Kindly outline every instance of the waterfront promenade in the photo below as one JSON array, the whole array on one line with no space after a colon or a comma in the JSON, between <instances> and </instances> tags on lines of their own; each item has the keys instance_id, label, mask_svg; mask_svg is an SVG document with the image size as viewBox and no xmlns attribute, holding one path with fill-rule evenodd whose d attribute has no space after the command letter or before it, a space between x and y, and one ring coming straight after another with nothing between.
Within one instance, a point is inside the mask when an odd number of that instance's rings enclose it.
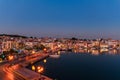
<instances>
[{"instance_id":1,"label":"waterfront promenade","mask_svg":"<svg viewBox=\"0 0 120 80\"><path fill-rule=\"evenodd\" d=\"M26 66L27 66L32 62L33 63L48 57L50 55L42 53L37 53L39 54L33 54L22 59L15 61L14 60L11 64L13 65L5 64L3 70L4 68L4 72L8 73L8 72L15 75L16 79L15 78L11 79L8 80L52 80L52 79L39 73L33 71L26 68Z\"/></svg>"}]
</instances>

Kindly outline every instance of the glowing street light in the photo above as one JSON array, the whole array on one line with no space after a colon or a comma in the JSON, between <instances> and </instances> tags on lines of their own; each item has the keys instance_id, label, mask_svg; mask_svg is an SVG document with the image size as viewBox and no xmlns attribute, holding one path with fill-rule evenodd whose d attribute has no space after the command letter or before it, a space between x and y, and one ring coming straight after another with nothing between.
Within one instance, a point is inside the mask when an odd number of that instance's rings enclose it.
<instances>
[{"instance_id":1,"label":"glowing street light","mask_svg":"<svg viewBox=\"0 0 120 80\"><path fill-rule=\"evenodd\" d=\"M42 66L38 66L37 68L37 72L40 73L41 73L45 70L44 69Z\"/></svg>"},{"instance_id":2,"label":"glowing street light","mask_svg":"<svg viewBox=\"0 0 120 80\"><path fill-rule=\"evenodd\" d=\"M37 69L39 70L41 67L42 66L38 66Z\"/></svg>"},{"instance_id":3,"label":"glowing street light","mask_svg":"<svg viewBox=\"0 0 120 80\"><path fill-rule=\"evenodd\" d=\"M9 61L10 60L13 60L14 57L12 56L8 56Z\"/></svg>"},{"instance_id":4,"label":"glowing street light","mask_svg":"<svg viewBox=\"0 0 120 80\"><path fill-rule=\"evenodd\" d=\"M48 60L44 59L43 62L46 63L47 61Z\"/></svg>"},{"instance_id":5,"label":"glowing street light","mask_svg":"<svg viewBox=\"0 0 120 80\"><path fill-rule=\"evenodd\" d=\"M44 48L44 52L45 51L48 49Z\"/></svg>"},{"instance_id":6,"label":"glowing street light","mask_svg":"<svg viewBox=\"0 0 120 80\"><path fill-rule=\"evenodd\" d=\"M62 52L58 51L58 55L60 55L60 53Z\"/></svg>"},{"instance_id":7,"label":"glowing street light","mask_svg":"<svg viewBox=\"0 0 120 80\"><path fill-rule=\"evenodd\" d=\"M33 64L32 69L34 72L35 70L35 66Z\"/></svg>"},{"instance_id":8,"label":"glowing street light","mask_svg":"<svg viewBox=\"0 0 120 80\"><path fill-rule=\"evenodd\" d=\"M32 54L35 54L35 51L32 51Z\"/></svg>"}]
</instances>

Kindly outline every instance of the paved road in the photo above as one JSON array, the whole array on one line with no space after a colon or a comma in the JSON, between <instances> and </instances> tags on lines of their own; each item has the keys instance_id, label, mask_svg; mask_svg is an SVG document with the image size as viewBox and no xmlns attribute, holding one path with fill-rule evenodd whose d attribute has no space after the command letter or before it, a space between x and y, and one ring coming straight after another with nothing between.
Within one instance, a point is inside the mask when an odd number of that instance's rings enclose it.
<instances>
[{"instance_id":1,"label":"paved road","mask_svg":"<svg viewBox=\"0 0 120 80\"><path fill-rule=\"evenodd\" d=\"M27 57L24 57L22 59L18 59L10 62L4 62L4 63L0 63L0 80L25 80L20 76L12 71L13 71L8 68L8 65L10 63L10 64L18 64L18 63L21 63L26 61L26 58L27 58L27 61L34 59L39 56L39 54L35 54L35 55L29 56L29 57L28 56ZM42 55L40 54L40 55ZM28 57L28 58L27 57ZM49 79L48 79L49 80Z\"/></svg>"},{"instance_id":2,"label":"paved road","mask_svg":"<svg viewBox=\"0 0 120 80\"><path fill-rule=\"evenodd\" d=\"M3 71L4 67L4 65L0 65L0 80L15 80L9 77L13 75L8 76L9 74Z\"/></svg>"},{"instance_id":3,"label":"paved road","mask_svg":"<svg viewBox=\"0 0 120 80\"><path fill-rule=\"evenodd\" d=\"M0 80L24 80L24 79L17 75L13 72L12 72L9 70L7 65L9 64L5 63L1 65L0 66Z\"/></svg>"},{"instance_id":4,"label":"paved road","mask_svg":"<svg viewBox=\"0 0 120 80\"><path fill-rule=\"evenodd\" d=\"M11 62L7 62L0 63L0 80L24 80L24 79L13 72L10 71L7 66L8 64L8 63L12 64L16 64L19 63L24 62L26 57L22 57L22 60L20 60L18 59ZM33 57L33 56L32 55L32 57Z\"/></svg>"},{"instance_id":5,"label":"paved road","mask_svg":"<svg viewBox=\"0 0 120 80\"><path fill-rule=\"evenodd\" d=\"M10 71L9 67L8 69L8 64L9 62L2 62L4 63L0 63L0 80L24 80L24 79L14 73L15 72ZM11 64L16 62L17 61L18 63L18 60L14 60L16 61L10 62L11 63Z\"/></svg>"}]
</instances>

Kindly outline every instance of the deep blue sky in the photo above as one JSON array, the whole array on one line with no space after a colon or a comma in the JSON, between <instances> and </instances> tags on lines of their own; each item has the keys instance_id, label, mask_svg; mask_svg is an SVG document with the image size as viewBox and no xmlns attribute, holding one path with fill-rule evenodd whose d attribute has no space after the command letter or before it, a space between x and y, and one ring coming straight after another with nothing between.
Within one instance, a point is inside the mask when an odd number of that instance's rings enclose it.
<instances>
[{"instance_id":1,"label":"deep blue sky","mask_svg":"<svg viewBox=\"0 0 120 80\"><path fill-rule=\"evenodd\" d=\"M56 36L61 37L69 37L74 36L82 38L94 38L103 37L110 38L108 37L120 39L120 0L0 0L0 33L20 34L25 35L39 36L39 37L43 36L47 36L56 37Z\"/></svg>"}]
</instances>

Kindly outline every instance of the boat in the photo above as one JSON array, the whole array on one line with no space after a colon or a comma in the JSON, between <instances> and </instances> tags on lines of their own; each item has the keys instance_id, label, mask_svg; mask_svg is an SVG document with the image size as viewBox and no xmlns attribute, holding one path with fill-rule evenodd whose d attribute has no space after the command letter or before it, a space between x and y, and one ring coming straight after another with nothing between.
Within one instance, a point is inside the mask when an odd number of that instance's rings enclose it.
<instances>
[{"instance_id":1,"label":"boat","mask_svg":"<svg viewBox=\"0 0 120 80\"><path fill-rule=\"evenodd\" d=\"M52 54L50 55L49 56L49 57L54 58L59 58L61 56L57 54Z\"/></svg>"}]
</instances>

